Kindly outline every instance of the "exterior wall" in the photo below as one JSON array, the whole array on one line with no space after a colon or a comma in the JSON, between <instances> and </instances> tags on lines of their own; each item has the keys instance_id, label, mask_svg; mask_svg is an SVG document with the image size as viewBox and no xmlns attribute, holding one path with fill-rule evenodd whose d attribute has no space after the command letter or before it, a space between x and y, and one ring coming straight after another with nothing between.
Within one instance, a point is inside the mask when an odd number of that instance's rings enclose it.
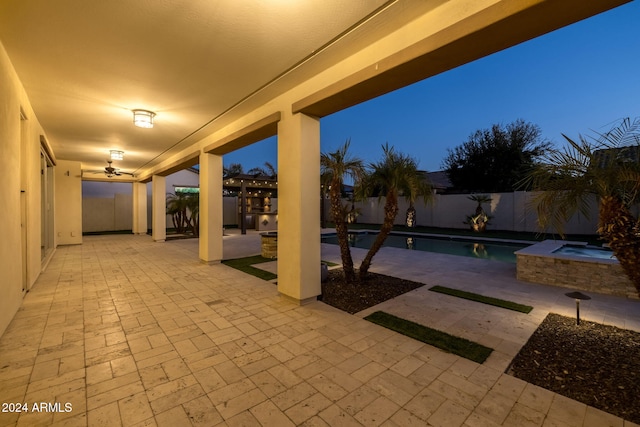
<instances>
[{"instance_id":1,"label":"exterior wall","mask_svg":"<svg viewBox=\"0 0 640 427\"><path fill-rule=\"evenodd\" d=\"M491 204L483 204L486 213L492 217L488 226L488 230L497 230L556 233L553 229L541 230L537 223L537 216L530 204L536 193L532 192L513 192L488 194L492 199ZM417 216L417 225L445 228L455 228L464 229L469 227L464 223L466 216L475 212L476 202L468 199L469 195L458 194L454 195L441 195L437 194L432 203L425 205L422 201L418 201L415 205ZM598 207L594 196L590 204L590 215L588 219L581 215L576 214L566 223L564 232L568 234L595 234L598 220ZM355 204L356 208L361 211L357 222L364 223L381 224L384 217L383 208L385 199L370 198ZM402 198L399 202L399 211L395 223L399 225L404 224L406 210L409 204ZM330 202L325 203L325 213L330 219ZM342 203L351 203L346 200Z\"/></svg>"},{"instance_id":2,"label":"exterior wall","mask_svg":"<svg viewBox=\"0 0 640 427\"><path fill-rule=\"evenodd\" d=\"M41 272L40 241L41 243L40 175L39 171L40 135L45 135L32 109L28 99L2 44L0 44L0 183L0 202L3 206L0 211L0 271L3 275L0 284L0 334L2 334L21 305L23 296L23 271L26 289L31 287ZM21 120L21 111L24 113L26 120Z\"/></svg>"},{"instance_id":3,"label":"exterior wall","mask_svg":"<svg viewBox=\"0 0 640 427\"><path fill-rule=\"evenodd\" d=\"M82 244L82 207L81 162L65 161L59 160L55 169L55 183L56 205L55 215L56 219L56 229L57 243L60 245L77 244Z\"/></svg>"}]
</instances>

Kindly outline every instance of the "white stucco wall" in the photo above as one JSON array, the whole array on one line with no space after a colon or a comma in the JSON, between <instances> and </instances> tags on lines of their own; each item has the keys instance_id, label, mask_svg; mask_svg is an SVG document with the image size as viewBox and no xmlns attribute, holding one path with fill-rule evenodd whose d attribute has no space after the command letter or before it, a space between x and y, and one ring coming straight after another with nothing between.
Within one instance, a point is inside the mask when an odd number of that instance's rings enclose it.
<instances>
[{"instance_id":1,"label":"white stucco wall","mask_svg":"<svg viewBox=\"0 0 640 427\"><path fill-rule=\"evenodd\" d=\"M0 271L3 275L0 284L0 336L4 331L21 305L23 296L23 271L25 272L26 288L30 288L39 275L41 270L40 253L41 228L39 159L40 155L40 137L44 132L31 108L29 101L2 44L0 44L0 178L0 190L0 237ZM25 120L21 120L21 110L25 116Z\"/></svg>"},{"instance_id":2,"label":"white stucco wall","mask_svg":"<svg viewBox=\"0 0 640 427\"><path fill-rule=\"evenodd\" d=\"M82 207L81 162L76 162L59 160L55 169L55 192L56 196L55 205L55 212L56 224L55 231L58 245L77 244L82 244Z\"/></svg>"},{"instance_id":3,"label":"white stucco wall","mask_svg":"<svg viewBox=\"0 0 640 427\"><path fill-rule=\"evenodd\" d=\"M514 192L512 193L496 193L488 194L492 199L491 204L483 204L484 211L492 217L489 223L488 229L533 232L541 232L537 223L537 215L529 203L536 193L530 192ZM469 195L456 194L454 195L437 195L432 203L426 205L421 201L416 202L417 225L445 228L469 228L465 223L466 216L475 212L476 202L469 200ZM590 205L590 217L586 218L580 214L576 214L566 222L564 232L568 234L595 234L598 220L598 206L594 197ZM356 202L356 208L360 209L359 223L381 224L384 218L383 208L385 199L370 198L364 201ZM399 204L399 211L394 224L400 225L404 223L406 210L409 204L401 198ZM330 204L328 199L325 204L325 213L330 219ZM551 228L545 232L555 233ZM345 200L343 203L350 203Z\"/></svg>"},{"instance_id":4,"label":"white stucco wall","mask_svg":"<svg viewBox=\"0 0 640 427\"><path fill-rule=\"evenodd\" d=\"M82 184L82 212L83 232L121 231L132 229L132 183L85 181ZM175 187L188 186L199 186L199 174L188 170L182 170L166 177L166 194L175 194ZM147 206L147 224L151 227L151 187L148 183L147 188L148 201ZM167 227L172 227L171 217L167 215Z\"/></svg>"}]
</instances>

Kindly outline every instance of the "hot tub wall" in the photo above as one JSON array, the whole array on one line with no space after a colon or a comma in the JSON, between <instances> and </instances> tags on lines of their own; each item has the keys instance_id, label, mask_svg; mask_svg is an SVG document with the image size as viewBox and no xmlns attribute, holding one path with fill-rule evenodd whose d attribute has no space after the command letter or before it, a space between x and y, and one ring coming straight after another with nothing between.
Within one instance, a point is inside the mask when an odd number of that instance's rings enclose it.
<instances>
[{"instance_id":1,"label":"hot tub wall","mask_svg":"<svg viewBox=\"0 0 640 427\"><path fill-rule=\"evenodd\" d=\"M634 287L622 270L621 266L617 261L601 260L583 260L579 257L554 255L551 250L547 253L526 253L535 251L522 250L517 252L517 279L525 281L549 285L564 287L586 291L621 296L638 299L638 294Z\"/></svg>"}]
</instances>

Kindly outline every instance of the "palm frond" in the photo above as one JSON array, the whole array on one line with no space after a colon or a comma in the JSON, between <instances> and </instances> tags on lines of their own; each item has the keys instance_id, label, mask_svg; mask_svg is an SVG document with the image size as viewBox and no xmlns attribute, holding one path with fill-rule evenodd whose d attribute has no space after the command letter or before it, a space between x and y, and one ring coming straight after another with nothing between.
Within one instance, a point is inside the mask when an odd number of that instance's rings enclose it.
<instances>
[{"instance_id":1,"label":"palm frond","mask_svg":"<svg viewBox=\"0 0 640 427\"><path fill-rule=\"evenodd\" d=\"M540 192L533 199L530 207L534 208L538 215L538 220L541 227L551 226L561 233L564 222L577 212L588 216L590 194L601 198L611 196L615 197L627 207L639 201L640 189L640 119L624 119L606 133L600 133L593 137L581 137L576 141L563 134L568 145L560 149L548 150L541 163L529 174L525 184Z\"/></svg>"}]
</instances>

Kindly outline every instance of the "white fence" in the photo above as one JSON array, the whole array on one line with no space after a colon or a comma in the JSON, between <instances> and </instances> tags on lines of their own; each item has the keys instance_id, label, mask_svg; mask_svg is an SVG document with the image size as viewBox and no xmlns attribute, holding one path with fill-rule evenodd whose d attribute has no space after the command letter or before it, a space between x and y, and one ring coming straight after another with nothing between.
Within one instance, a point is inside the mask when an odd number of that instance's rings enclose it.
<instances>
[{"instance_id":1,"label":"white fence","mask_svg":"<svg viewBox=\"0 0 640 427\"><path fill-rule=\"evenodd\" d=\"M542 232L537 223L537 216L534 209L530 204L535 192L514 192L512 193L493 193L487 194L493 201L483 204L484 211L491 217L487 230L499 230L533 232ZM462 194L450 195L441 195L437 194L433 202L425 206L421 200L414 205L417 212L417 225L447 228L469 228L464 222L467 216L475 212L477 203L468 199L469 195ZM564 232L570 234L595 234L597 228L598 214L598 206L594 196L589 205L589 219L577 213L565 223ZM359 223L381 224L384 218L384 198L371 198L363 202L356 202L355 207L360 210ZM399 212L395 223L400 225L405 223L405 214L408 204L402 197L399 202ZM325 204L326 216L330 219L330 205L328 199ZM545 232L555 232L551 228Z\"/></svg>"},{"instance_id":2,"label":"white fence","mask_svg":"<svg viewBox=\"0 0 640 427\"><path fill-rule=\"evenodd\" d=\"M132 212L132 194L115 194L114 197L102 197L82 198L82 204L83 232L93 232L112 231L131 230L133 221Z\"/></svg>"},{"instance_id":3,"label":"white fence","mask_svg":"<svg viewBox=\"0 0 640 427\"><path fill-rule=\"evenodd\" d=\"M537 222L537 217L533 208L528 205L535 193L529 192L487 194L493 201L482 206L491 217L488 227L489 230L498 230L540 232ZM132 226L132 200L130 194L117 194L112 198L83 198L83 232L99 231L130 230ZM436 195L434 201L426 206L419 200L415 205L417 216L417 225L447 228L469 228L464 222L467 216L475 212L476 202L468 199L469 195ZM567 221L564 231L569 234L595 234L597 226L598 214L596 199L594 197L590 205L590 215L588 219L578 214ZM371 198L366 201L354 204L361 211L357 222L364 223L381 224L384 217L383 209L384 199ZM238 225L238 203L236 197L224 197L223 213L225 225ZM401 198L396 224L403 224L408 203ZM330 219L330 203L326 199L325 208L326 218ZM148 204L148 226L151 227L150 198ZM167 215L167 226L172 227L171 217ZM549 228L546 232L555 232Z\"/></svg>"},{"instance_id":4,"label":"white fence","mask_svg":"<svg viewBox=\"0 0 640 427\"><path fill-rule=\"evenodd\" d=\"M131 230L133 221L132 200L132 195L116 193L113 197L83 197L82 203L83 207L83 232L98 232ZM223 220L224 225L238 225L238 204L237 197L223 197ZM148 196L147 207L147 220L148 228L151 228L152 223L151 214L152 201L151 196ZM171 216L167 214L166 223L168 228L173 227Z\"/></svg>"}]
</instances>

